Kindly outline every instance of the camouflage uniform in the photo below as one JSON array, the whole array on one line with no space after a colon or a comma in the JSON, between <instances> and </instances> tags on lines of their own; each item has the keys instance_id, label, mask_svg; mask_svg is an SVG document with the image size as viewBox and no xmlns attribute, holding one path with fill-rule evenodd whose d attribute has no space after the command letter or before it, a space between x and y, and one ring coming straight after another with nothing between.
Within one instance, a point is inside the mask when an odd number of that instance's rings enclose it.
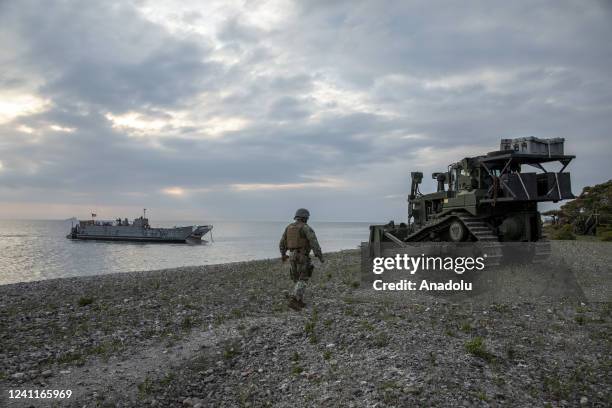
<instances>
[{"instance_id":1,"label":"camouflage uniform","mask_svg":"<svg viewBox=\"0 0 612 408\"><path fill-rule=\"evenodd\" d=\"M286 254L289 249L290 253L289 257L290 265L290 274L291 278L295 284L293 298L289 301L297 301L301 308L304 306L303 300L306 283L311 276L314 268L310 256L311 249L317 258L323 262L323 256L314 230L306 223L308 218L296 217L296 221L287 226L280 241L279 246L282 258L286 260Z\"/></svg>"}]
</instances>

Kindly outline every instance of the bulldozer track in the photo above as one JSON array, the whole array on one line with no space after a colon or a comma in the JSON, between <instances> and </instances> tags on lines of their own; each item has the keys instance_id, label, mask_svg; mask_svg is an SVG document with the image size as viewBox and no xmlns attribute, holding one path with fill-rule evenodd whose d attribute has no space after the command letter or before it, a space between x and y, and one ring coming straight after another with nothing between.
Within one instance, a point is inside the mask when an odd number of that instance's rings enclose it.
<instances>
[{"instance_id":1,"label":"bulldozer track","mask_svg":"<svg viewBox=\"0 0 612 408\"><path fill-rule=\"evenodd\" d=\"M475 245L486 258L485 264L490 267L502 265L504 254L502 244L492 227L485 220L466 214L452 214L442 218L407 237L406 241L410 242L421 241L419 242L428 241L432 233L436 234L448 228L451 223L455 219L459 219L475 240ZM539 241L525 244L532 246L530 252L525 259L529 259L534 263L542 263L549 259L551 254L551 249L550 242L543 236Z\"/></svg>"},{"instance_id":2,"label":"bulldozer track","mask_svg":"<svg viewBox=\"0 0 612 408\"><path fill-rule=\"evenodd\" d=\"M503 257L502 248L498 238L494 233L490 226L484 221L468 215L459 215L458 217L471 234L475 237L477 244L481 249L483 254L486 258L486 266L496 266L500 265Z\"/></svg>"}]
</instances>

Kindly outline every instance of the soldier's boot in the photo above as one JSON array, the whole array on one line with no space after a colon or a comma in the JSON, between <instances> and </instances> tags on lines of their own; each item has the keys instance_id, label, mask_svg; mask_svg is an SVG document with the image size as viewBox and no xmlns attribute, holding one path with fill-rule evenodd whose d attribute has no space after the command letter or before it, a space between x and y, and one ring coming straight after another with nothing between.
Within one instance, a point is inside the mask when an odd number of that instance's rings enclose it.
<instances>
[{"instance_id":1,"label":"soldier's boot","mask_svg":"<svg viewBox=\"0 0 612 408\"><path fill-rule=\"evenodd\" d=\"M300 311L302 308L302 306L300 306L300 302L295 298L296 297L290 296L288 303L288 307L296 311Z\"/></svg>"},{"instance_id":2,"label":"soldier's boot","mask_svg":"<svg viewBox=\"0 0 612 408\"><path fill-rule=\"evenodd\" d=\"M297 302L301 310L302 309L304 308L308 305L302 300L304 299L297 299Z\"/></svg>"}]
</instances>

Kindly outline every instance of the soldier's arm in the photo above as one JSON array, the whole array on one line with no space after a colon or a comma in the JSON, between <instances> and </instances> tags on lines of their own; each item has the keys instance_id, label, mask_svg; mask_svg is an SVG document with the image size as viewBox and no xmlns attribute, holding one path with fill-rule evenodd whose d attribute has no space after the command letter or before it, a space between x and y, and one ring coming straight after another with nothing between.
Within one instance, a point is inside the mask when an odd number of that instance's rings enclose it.
<instances>
[{"instance_id":1,"label":"soldier's arm","mask_svg":"<svg viewBox=\"0 0 612 408\"><path fill-rule=\"evenodd\" d=\"M284 258L286 256L287 248L286 243L287 237L286 239L287 234L287 230L286 228L281 238L279 243L279 247L281 255Z\"/></svg>"},{"instance_id":2,"label":"soldier's arm","mask_svg":"<svg viewBox=\"0 0 612 408\"><path fill-rule=\"evenodd\" d=\"M315 256L322 262L323 262L323 256L318 240L314 231L310 226L306 225L305 225L303 229L305 235L309 242L310 246L311 247L313 251Z\"/></svg>"}]
</instances>

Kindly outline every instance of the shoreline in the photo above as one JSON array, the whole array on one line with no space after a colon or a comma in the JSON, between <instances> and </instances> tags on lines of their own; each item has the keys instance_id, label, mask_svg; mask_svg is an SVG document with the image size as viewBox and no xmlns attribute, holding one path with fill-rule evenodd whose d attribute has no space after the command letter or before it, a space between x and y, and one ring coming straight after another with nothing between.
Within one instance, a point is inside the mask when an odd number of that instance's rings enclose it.
<instances>
[{"instance_id":1,"label":"shoreline","mask_svg":"<svg viewBox=\"0 0 612 408\"><path fill-rule=\"evenodd\" d=\"M360 285L360 251L346 250L327 254L324 265L315 261L315 273L307 289L307 308L298 314L288 309L282 293L291 289L287 264L281 264L279 258L211 265L64 278L0 285L0 391L0 400L8 406L24 406L22 401L7 399L7 389L71 389L74 396L59 403L77 406L212 406L322 406L466 405L501 404L518 405L579 404L585 397L589 404L602 404L611 397L609 353L612 303L572 299L550 299L545 302L482 302L463 307L461 300L421 294L381 294ZM603 283L597 281L609 275L609 244L554 243L559 256L585 256L576 262L594 264L580 267L580 280L585 292ZM46 400L27 400L27 406L47 406Z\"/></svg>"}]
</instances>

